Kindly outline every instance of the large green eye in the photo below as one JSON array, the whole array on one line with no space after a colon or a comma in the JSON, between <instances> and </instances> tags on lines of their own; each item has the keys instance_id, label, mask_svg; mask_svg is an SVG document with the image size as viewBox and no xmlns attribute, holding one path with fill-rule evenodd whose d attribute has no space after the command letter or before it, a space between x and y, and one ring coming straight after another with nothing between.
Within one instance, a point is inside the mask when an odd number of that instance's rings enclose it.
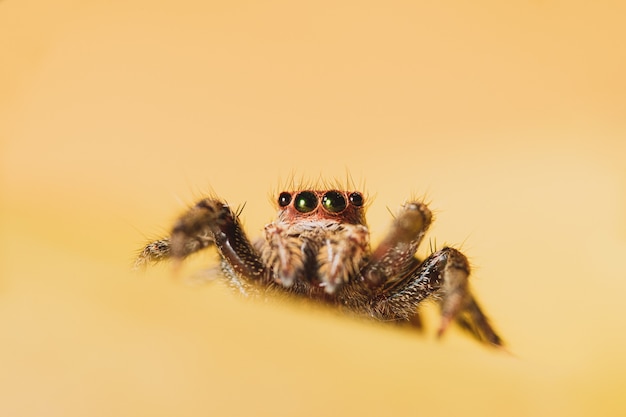
<instances>
[{"instance_id":1,"label":"large green eye","mask_svg":"<svg viewBox=\"0 0 626 417\"><path fill-rule=\"evenodd\" d=\"M324 208L328 211L332 213L337 213L342 211L346 208L347 204L346 200L343 194L336 191L329 191L324 194L322 200L322 204Z\"/></svg>"},{"instance_id":2,"label":"large green eye","mask_svg":"<svg viewBox=\"0 0 626 417\"><path fill-rule=\"evenodd\" d=\"M297 211L304 213L311 212L316 208L318 204L318 200L315 194L308 191L304 191L297 194L294 201L294 205Z\"/></svg>"}]
</instances>

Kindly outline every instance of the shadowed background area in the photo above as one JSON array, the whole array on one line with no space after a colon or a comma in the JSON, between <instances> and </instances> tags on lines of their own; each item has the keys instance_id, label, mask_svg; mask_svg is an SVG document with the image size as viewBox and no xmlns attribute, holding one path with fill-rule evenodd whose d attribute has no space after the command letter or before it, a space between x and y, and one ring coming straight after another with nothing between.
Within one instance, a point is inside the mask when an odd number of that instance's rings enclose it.
<instances>
[{"instance_id":1,"label":"shadowed background area","mask_svg":"<svg viewBox=\"0 0 626 417\"><path fill-rule=\"evenodd\" d=\"M469 2L273 1L72 1L0 1L0 415L12 416L110 416L465 415L550 416L625 415L626 254L626 76L626 6L620 2L489 1ZM242 218L251 237L275 216L269 197L292 177L343 179L348 171L374 200L367 215L375 243L383 235L397 206L410 196L425 196L438 217L428 236L431 245L460 247L474 263L473 288L507 342L511 354L482 347L455 329L436 341L437 311L428 309L424 334L343 317L325 309L283 301L265 303L239 299L217 284L193 286L186 277L214 261L214 252L196 256L176 278L166 264L138 274L129 271L135 253L147 239L162 235L186 206L209 191L244 209ZM418 252L429 253L429 241Z\"/></svg>"}]
</instances>

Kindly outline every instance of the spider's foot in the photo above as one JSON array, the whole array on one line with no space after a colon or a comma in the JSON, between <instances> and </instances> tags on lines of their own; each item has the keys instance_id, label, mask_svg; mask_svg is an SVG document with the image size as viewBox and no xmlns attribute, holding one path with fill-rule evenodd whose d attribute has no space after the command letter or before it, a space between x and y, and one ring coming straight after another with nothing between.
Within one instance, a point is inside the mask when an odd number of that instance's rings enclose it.
<instances>
[{"instance_id":1,"label":"spider's foot","mask_svg":"<svg viewBox=\"0 0 626 417\"><path fill-rule=\"evenodd\" d=\"M443 249L448 252L447 260L443 272L443 297L440 302L441 308L441 322L438 331L439 338L443 335L452 322L456 322L461 328L467 331L477 339L493 346L501 347L504 343L495 330L471 293L468 285L469 271L469 264L465 256L456 250L449 248Z\"/></svg>"},{"instance_id":2,"label":"spider's foot","mask_svg":"<svg viewBox=\"0 0 626 417\"><path fill-rule=\"evenodd\" d=\"M418 202L408 202L403 205L400 212L397 217L393 226L395 231L395 240L398 242L413 242L417 236L422 235L428 228L432 222L432 214L429 208L424 203Z\"/></svg>"},{"instance_id":3,"label":"spider's foot","mask_svg":"<svg viewBox=\"0 0 626 417\"><path fill-rule=\"evenodd\" d=\"M170 242L168 238L164 238L147 244L141 251L137 257L133 265L133 270L139 270L145 268L148 264L152 264L169 258L170 254Z\"/></svg>"},{"instance_id":4,"label":"spider's foot","mask_svg":"<svg viewBox=\"0 0 626 417\"><path fill-rule=\"evenodd\" d=\"M465 307L469 296L468 287L469 266L465 257L458 252L450 252L457 253L461 256L450 256L443 272L444 284L443 282L444 294L441 304L441 320L437 335L442 336L450 325Z\"/></svg>"}]
</instances>

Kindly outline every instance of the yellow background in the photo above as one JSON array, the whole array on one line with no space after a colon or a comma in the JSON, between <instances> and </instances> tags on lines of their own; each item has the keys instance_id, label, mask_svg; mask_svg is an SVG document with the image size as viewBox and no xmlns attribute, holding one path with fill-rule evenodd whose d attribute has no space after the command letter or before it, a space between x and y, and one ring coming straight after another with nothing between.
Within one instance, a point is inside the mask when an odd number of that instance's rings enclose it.
<instances>
[{"instance_id":1,"label":"yellow background","mask_svg":"<svg viewBox=\"0 0 626 417\"><path fill-rule=\"evenodd\" d=\"M626 312L623 295L626 291L626 47L625 2L539 1L508 2L354 1L71 1L4 0L0 2L0 416L138 416L437 415L576 416L626 414ZM454 329L440 342L433 337L437 317L431 310L425 334L355 320L309 306L252 302L236 298L219 285L189 286L184 278L213 260L213 253L197 257L178 279L166 265L135 275L128 270L135 252L147 238L162 235L184 207L211 189L235 206L246 203L242 218L253 236L275 215L267 196L294 174L308 178L344 178L347 170L374 198L368 217L375 242L386 231L392 211L410 195L427 196L438 218L429 235L432 242L460 246L474 263L473 287L508 343L511 354L486 349Z\"/></svg>"}]
</instances>

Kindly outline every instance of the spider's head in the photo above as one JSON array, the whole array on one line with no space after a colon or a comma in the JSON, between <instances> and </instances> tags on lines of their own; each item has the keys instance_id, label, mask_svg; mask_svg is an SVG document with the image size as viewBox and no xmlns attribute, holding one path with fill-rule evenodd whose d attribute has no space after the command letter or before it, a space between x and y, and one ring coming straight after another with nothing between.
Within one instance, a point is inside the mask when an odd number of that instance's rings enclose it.
<instances>
[{"instance_id":1,"label":"spider's head","mask_svg":"<svg viewBox=\"0 0 626 417\"><path fill-rule=\"evenodd\" d=\"M365 224L365 200L363 194L357 191L317 190L300 190L298 191L284 191L280 193L277 200L279 208L279 219L288 222L296 222L304 220L334 220L341 223L358 224Z\"/></svg>"}]
</instances>

